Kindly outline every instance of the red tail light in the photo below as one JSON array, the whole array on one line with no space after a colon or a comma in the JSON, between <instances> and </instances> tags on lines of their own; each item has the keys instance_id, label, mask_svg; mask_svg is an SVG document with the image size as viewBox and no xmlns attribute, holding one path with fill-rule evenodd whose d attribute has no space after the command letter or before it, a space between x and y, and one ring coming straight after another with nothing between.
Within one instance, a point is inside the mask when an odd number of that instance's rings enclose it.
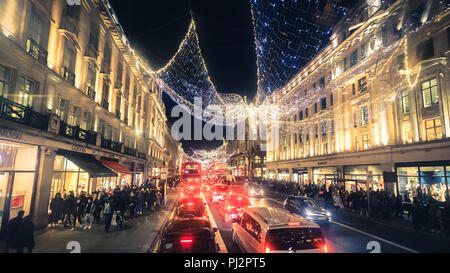
<instances>
[{"instance_id":1,"label":"red tail light","mask_svg":"<svg viewBox=\"0 0 450 273\"><path fill-rule=\"evenodd\" d=\"M190 206L193 206L193 203L189 203L186 205Z\"/></svg>"},{"instance_id":2,"label":"red tail light","mask_svg":"<svg viewBox=\"0 0 450 273\"><path fill-rule=\"evenodd\" d=\"M270 253L270 248L266 247L265 249L265 253Z\"/></svg>"},{"instance_id":3,"label":"red tail light","mask_svg":"<svg viewBox=\"0 0 450 273\"><path fill-rule=\"evenodd\" d=\"M183 246L189 246L193 243L193 239L188 237L184 238L183 237L180 241L180 244Z\"/></svg>"},{"instance_id":4,"label":"red tail light","mask_svg":"<svg viewBox=\"0 0 450 273\"><path fill-rule=\"evenodd\" d=\"M322 249L324 253L328 253L327 245L325 243L323 247L322 248Z\"/></svg>"}]
</instances>

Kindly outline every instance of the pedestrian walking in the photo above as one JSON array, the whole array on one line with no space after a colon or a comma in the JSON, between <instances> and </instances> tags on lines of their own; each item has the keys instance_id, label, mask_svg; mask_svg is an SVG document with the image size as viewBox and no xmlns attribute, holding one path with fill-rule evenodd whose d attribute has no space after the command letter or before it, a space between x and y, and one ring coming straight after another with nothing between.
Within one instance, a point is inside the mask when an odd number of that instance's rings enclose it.
<instances>
[{"instance_id":1,"label":"pedestrian walking","mask_svg":"<svg viewBox=\"0 0 450 273\"><path fill-rule=\"evenodd\" d=\"M110 230L111 223L113 214L111 203L111 199L109 198L107 198L105 203L104 206L104 212L103 210L104 215L105 227L105 232L109 232Z\"/></svg>"},{"instance_id":2,"label":"pedestrian walking","mask_svg":"<svg viewBox=\"0 0 450 273\"><path fill-rule=\"evenodd\" d=\"M67 226L67 222L72 228L73 231L74 229L74 225L72 227L72 220L72 218L75 224L75 220L77 208L76 200L74 195L71 191L65 200L64 199L63 207L63 211L65 216L64 223L64 228L68 227Z\"/></svg>"},{"instance_id":3,"label":"pedestrian walking","mask_svg":"<svg viewBox=\"0 0 450 273\"><path fill-rule=\"evenodd\" d=\"M6 238L5 253L8 253L9 249L14 247L16 241L20 235L19 232L19 228L23 220L24 213L23 209L18 212L18 215L10 220L9 221L6 227Z\"/></svg>"},{"instance_id":4,"label":"pedestrian walking","mask_svg":"<svg viewBox=\"0 0 450 273\"><path fill-rule=\"evenodd\" d=\"M49 222L50 227L54 227L58 222L58 221L62 219L63 213L63 205L64 201L61 197L61 195L60 193L56 193L55 197L52 200L50 204L51 215L50 216L50 224Z\"/></svg>"},{"instance_id":5,"label":"pedestrian walking","mask_svg":"<svg viewBox=\"0 0 450 273\"><path fill-rule=\"evenodd\" d=\"M34 224L32 221L32 215L28 215L22 219L24 220L19 224L17 237L14 243L14 247L17 251L17 253L23 253L24 248L27 248L28 253L32 253L32 249L33 249L35 245L34 236Z\"/></svg>"},{"instance_id":6,"label":"pedestrian walking","mask_svg":"<svg viewBox=\"0 0 450 273\"><path fill-rule=\"evenodd\" d=\"M85 224L84 227L84 229L91 229L94 222L94 213L95 209L94 204L91 198L88 198L84 213L84 219L83 219Z\"/></svg>"}]
</instances>

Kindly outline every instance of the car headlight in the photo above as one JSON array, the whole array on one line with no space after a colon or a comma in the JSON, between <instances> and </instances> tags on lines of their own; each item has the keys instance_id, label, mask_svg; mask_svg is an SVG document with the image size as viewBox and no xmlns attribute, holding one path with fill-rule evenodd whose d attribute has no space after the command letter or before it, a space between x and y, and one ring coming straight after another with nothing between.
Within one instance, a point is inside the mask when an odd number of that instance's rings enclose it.
<instances>
[{"instance_id":1,"label":"car headlight","mask_svg":"<svg viewBox=\"0 0 450 273\"><path fill-rule=\"evenodd\" d=\"M329 217L331 217L331 213L328 211L327 210L326 215Z\"/></svg>"},{"instance_id":2,"label":"car headlight","mask_svg":"<svg viewBox=\"0 0 450 273\"><path fill-rule=\"evenodd\" d=\"M250 193L253 194L256 192L253 190L251 190Z\"/></svg>"},{"instance_id":3,"label":"car headlight","mask_svg":"<svg viewBox=\"0 0 450 273\"><path fill-rule=\"evenodd\" d=\"M307 216L312 216L315 214L311 212L312 211L306 210L305 212Z\"/></svg>"}]
</instances>

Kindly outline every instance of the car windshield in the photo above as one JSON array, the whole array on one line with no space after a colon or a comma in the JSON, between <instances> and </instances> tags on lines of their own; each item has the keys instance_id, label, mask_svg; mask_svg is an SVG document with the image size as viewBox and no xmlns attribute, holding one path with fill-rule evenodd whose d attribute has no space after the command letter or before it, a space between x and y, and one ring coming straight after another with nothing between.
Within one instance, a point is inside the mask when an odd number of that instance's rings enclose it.
<instances>
[{"instance_id":1,"label":"car windshield","mask_svg":"<svg viewBox=\"0 0 450 273\"><path fill-rule=\"evenodd\" d=\"M321 232L320 228L285 228L281 229L277 229L269 230L266 239L266 245L272 250L298 250L313 249L322 247L325 242Z\"/></svg>"},{"instance_id":2,"label":"car windshield","mask_svg":"<svg viewBox=\"0 0 450 273\"><path fill-rule=\"evenodd\" d=\"M314 201L310 199L294 199L296 198L292 199L292 202L295 206L300 207L316 208L318 207Z\"/></svg>"}]
</instances>

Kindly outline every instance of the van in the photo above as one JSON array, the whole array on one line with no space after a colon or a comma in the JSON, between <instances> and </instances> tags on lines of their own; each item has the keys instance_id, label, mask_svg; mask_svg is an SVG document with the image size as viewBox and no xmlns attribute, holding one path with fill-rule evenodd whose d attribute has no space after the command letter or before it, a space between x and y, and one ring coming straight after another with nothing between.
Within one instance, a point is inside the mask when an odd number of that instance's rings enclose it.
<instances>
[{"instance_id":1,"label":"van","mask_svg":"<svg viewBox=\"0 0 450 273\"><path fill-rule=\"evenodd\" d=\"M240 215L233 224L232 231L232 241L244 252L251 253L326 253L327 249L326 242L318 225L304 218L280 208L254 207L247 207L242 210Z\"/></svg>"}]
</instances>

